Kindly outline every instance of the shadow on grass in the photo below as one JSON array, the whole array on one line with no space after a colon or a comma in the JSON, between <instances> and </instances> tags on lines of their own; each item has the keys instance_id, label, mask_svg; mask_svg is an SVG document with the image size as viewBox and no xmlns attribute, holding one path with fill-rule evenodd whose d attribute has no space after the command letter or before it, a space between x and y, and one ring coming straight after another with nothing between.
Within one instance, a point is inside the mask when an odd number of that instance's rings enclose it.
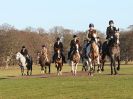
<instances>
[{"instance_id":1,"label":"shadow on grass","mask_svg":"<svg viewBox=\"0 0 133 99\"><path fill-rule=\"evenodd\" d=\"M125 75L129 76L133 76L133 74L127 74L121 73L123 74L117 74L116 76L127 76ZM102 74L105 75L115 76L115 75L107 74Z\"/></svg>"},{"instance_id":2,"label":"shadow on grass","mask_svg":"<svg viewBox=\"0 0 133 99\"><path fill-rule=\"evenodd\" d=\"M4 80L9 78L0 78L0 80Z\"/></svg>"}]
</instances>

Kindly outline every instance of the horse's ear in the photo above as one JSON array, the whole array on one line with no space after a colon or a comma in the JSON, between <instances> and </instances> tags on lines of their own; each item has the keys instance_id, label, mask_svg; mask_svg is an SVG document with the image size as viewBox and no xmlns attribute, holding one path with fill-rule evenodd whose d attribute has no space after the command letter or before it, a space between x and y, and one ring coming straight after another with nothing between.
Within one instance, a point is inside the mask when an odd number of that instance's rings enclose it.
<instances>
[{"instance_id":1,"label":"horse's ear","mask_svg":"<svg viewBox=\"0 0 133 99\"><path fill-rule=\"evenodd\" d=\"M119 32L119 28L118 28L115 30Z\"/></svg>"}]
</instances>

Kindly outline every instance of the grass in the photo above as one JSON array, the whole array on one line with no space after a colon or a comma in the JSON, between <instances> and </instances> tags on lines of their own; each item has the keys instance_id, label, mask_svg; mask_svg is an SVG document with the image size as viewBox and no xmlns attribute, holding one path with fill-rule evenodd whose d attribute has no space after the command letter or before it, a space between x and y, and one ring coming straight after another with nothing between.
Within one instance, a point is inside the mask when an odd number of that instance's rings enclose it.
<instances>
[{"instance_id":1,"label":"grass","mask_svg":"<svg viewBox=\"0 0 133 99\"><path fill-rule=\"evenodd\" d=\"M118 73L121 75L113 76L107 74L110 74L110 68L106 66L105 70L106 71L101 74L97 74L97 72L94 77L83 76L77 77L68 76L66 77L57 77L39 78L25 78L11 79L15 76L19 76L20 74L19 75L20 72L18 68L14 67L15 68L10 68L7 70L1 69L0 72L0 99L133 99L133 66L131 65L122 65L121 67L121 71ZM40 72L40 67L34 66L33 74L39 74ZM67 72L70 71L70 67L67 65L63 67L63 72ZM56 71L54 66L52 66L52 73L56 73L54 72ZM81 66L79 66L78 68L79 72L81 70Z\"/></svg>"}]
</instances>

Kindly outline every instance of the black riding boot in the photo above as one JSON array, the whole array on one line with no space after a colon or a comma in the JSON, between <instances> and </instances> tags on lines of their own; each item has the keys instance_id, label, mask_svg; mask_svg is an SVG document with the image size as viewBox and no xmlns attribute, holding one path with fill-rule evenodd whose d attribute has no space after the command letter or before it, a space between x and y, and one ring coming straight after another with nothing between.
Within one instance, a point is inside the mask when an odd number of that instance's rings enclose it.
<instances>
[{"instance_id":1,"label":"black riding boot","mask_svg":"<svg viewBox=\"0 0 133 99\"><path fill-rule=\"evenodd\" d=\"M55 59L55 53L52 58L52 63L54 63Z\"/></svg>"},{"instance_id":2,"label":"black riding boot","mask_svg":"<svg viewBox=\"0 0 133 99\"><path fill-rule=\"evenodd\" d=\"M61 54L63 62L66 63L67 63L65 59L65 56L62 54Z\"/></svg>"}]
</instances>

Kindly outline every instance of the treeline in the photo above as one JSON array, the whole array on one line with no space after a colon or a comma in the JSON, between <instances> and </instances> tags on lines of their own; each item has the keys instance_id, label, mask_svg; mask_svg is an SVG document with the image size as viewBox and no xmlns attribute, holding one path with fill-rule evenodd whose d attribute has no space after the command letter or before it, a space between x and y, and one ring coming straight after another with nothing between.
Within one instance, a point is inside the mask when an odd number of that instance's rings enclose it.
<instances>
[{"instance_id":1,"label":"treeline","mask_svg":"<svg viewBox=\"0 0 133 99\"><path fill-rule=\"evenodd\" d=\"M37 28L37 29L30 27L28 27L22 30L19 30L12 26L8 24L4 24L0 25L0 66L11 66L16 64L15 54L20 51L22 46L25 45L28 50L29 54L33 57L34 62L36 62L37 57L37 53L41 50L41 46L45 44L47 46L50 56L50 58L52 58L53 52L53 45L56 40L57 37L60 37L64 45L64 53L66 57L69 50L70 42L74 34L76 34L80 37L79 38L82 46L83 44L83 42L86 37L86 33L82 31L76 31L68 29L66 29L60 26L57 26L52 28L48 31L47 31L42 28ZM121 44L121 59L124 60L128 58L128 60L131 59L133 59L133 42L132 44L133 36L133 28L130 28L130 30L121 32L120 40ZM102 42L105 41L105 35L99 31L98 32L101 38Z\"/></svg>"},{"instance_id":2,"label":"treeline","mask_svg":"<svg viewBox=\"0 0 133 99\"><path fill-rule=\"evenodd\" d=\"M133 61L133 25L129 26L129 28L127 30L123 31L121 31L120 40L120 44L121 42L120 46L121 44L121 60L125 60L125 62Z\"/></svg>"}]
</instances>

